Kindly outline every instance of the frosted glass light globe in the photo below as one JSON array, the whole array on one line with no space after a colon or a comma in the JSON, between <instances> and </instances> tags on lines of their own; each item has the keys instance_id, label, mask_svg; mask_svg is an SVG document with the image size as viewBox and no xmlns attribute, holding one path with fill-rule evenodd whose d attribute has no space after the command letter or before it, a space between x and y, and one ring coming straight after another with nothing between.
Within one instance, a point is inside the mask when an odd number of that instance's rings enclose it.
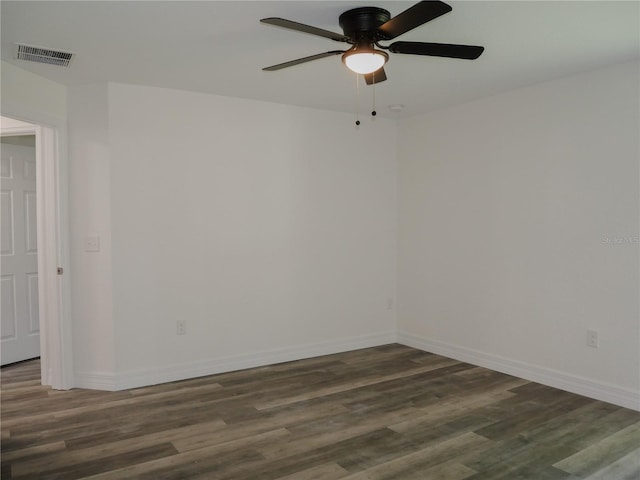
<instances>
[{"instance_id":1,"label":"frosted glass light globe","mask_svg":"<svg viewBox=\"0 0 640 480\"><path fill-rule=\"evenodd\" d=\"M380 69L385 64L388 57L385 53L374 50L375 51L359 52L355 51L347 52L343 55L343 61L348 68L358 74L367 74L372 73Z\"/></svg>"}]
</instances>

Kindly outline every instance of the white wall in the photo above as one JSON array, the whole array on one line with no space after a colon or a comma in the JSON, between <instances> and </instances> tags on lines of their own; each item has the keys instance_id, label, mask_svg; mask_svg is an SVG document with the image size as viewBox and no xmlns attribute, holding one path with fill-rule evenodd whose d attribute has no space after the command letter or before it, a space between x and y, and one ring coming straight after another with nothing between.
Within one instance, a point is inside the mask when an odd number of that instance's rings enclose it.
<instances>
[{"instance_id":1,"label":"white wall","mask_svg":"<svg viewBox=\"0 0 640 480\"><path fill-rule=\"evenodd\" d=\"M76 223L74 227L75 251L80 252L83 235L100 233L103 250L99 253L78 253L84 260L74 273L79 278L75 344L83 347L76 357L79 382L85 386L119 388L390 342L395 339L395 316L387 301L395 297L395 229L396 225L395 124L387 120L365 121L358 130L349 115L172 90L116 84L69 89L71 134L83 144L73 144ZM187 335L176 336L176 320L187 320ZM114 358L101 351L109 348L113 329ZM109 360L117 362L111 374Z\"/></svg>"},{"instance_id":2,"label":"white wall","mask_svg":"<svg viewBox=\"0 0 640 480\"><path fill-rule=\"evenodd\" d=\"M117 388L392 341L396 322L386 300L395 296L395 251L399 252L400 311L398 325L403 342L638 408L639 346L638 307L638 64L623 65L543 84L400 122L396 143L394 123L380 118L354 130L352 116L171 90L108 84L66 88L2 63L2 107L64 119L69 108L71 224L75 367L78 387ZM100 253L84 253L84 236L101 235ZM600 330L600 349L585 346L586 328ZM399 165L398 246L396 242L396 157ZM175 320L186 319L188 335L175 336Z\"/></svg>"},{"instance_id":3,"label":"white wall","mask_svg":"<svg viewBox=\"0 0 640 480\"><path fill-rule=\"evenodd\" d=\"M17 117L28 120L40 122L45 121L55 124L60 120L66 119L66 88L62 85L49 80L17 67L9 63L1 61L1 97L3 114Z\"/></svg>"},{"instance_id":4,"label":"white wall","mask_svg":"<svg viewBox=\"0 0 640 480\"><path fill-rule=\"evenodd\" d=\"M111 197L108 116L108 90L106 84L69 87L68 92L69 142L70 248L71 252L72 306L74 353L74 364L76 372L76 381L79 386L90 385L96 388L110 388L110 381L87 381L86 374L101 375L110 380L115 372L115 348L112 289L111 226ZM100 252L86 252L84 243L86 236L100 236Z\"/></svg>"},{"instance_id":5,"label":"white wall","mask_svg":"<svg viewBox=\"0 0 640 480\"><path fill-rule=\"evenodd\" d=\"M400 122L399 127L399 307L398 320L400 341L637 408L640 376L639 283L639 125L638 63L630 63L530 87ZM599 329L600 348L586 346L586 329Z\"/></svg>"}]
</instances>

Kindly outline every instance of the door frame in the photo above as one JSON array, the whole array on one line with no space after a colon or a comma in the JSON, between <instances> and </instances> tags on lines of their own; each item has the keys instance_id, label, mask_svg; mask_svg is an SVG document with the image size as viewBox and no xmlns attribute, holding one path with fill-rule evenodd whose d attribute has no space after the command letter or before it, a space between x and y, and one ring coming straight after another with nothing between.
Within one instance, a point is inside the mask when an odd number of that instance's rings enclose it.
<instances>
[{"instance_id":1,"label":"door frame","mask_svg":"<svg viewBox=\"0 0 640 480\"><path fill-rule=\"evenodd\" d=\"M68 183L66 144L66 121L37 112L16 108L9 108L3 104L1 115L29 123L34 126L2 129L1 135L36 134L36 173L38 272L40 339L41 361L41 383L56 389L69 389L74 386L73 369L72 334L70 311L70 287L68 261L69 256L68 223L68 199L66 194ZM59 274L59 267L63 273Z\"/></svg>"}]
</instances>

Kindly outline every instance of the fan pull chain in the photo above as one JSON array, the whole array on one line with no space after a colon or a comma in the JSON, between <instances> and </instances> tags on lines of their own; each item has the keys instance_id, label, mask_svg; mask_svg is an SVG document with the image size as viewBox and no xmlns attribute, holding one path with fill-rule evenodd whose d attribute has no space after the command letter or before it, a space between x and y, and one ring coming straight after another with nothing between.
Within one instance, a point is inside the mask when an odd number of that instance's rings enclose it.
<instances>
[{"instance_id":1,"label":"fan pull chain","mask_svg":"<svg viewBox=\"0 0 640 480\"><path fill-rule=\"evenodd\" d=\"M372 110L371 114L374 118L377 114L376 109L376 102L375 83L375 71L372 75L373 82L372 85Z\"/></svg>"},{"instance_id":2,"label":"fan pull chain","mask_svg":"<svg viewBox=\"0 0 640 480\"><path fill-rule=\"evenodd\" d=\"M358 126L360 125L359 114L359 99L360 95L359 82L359 74L355 73L356 85L356 120L355 125Z\"/></svg>"}]
</instances>

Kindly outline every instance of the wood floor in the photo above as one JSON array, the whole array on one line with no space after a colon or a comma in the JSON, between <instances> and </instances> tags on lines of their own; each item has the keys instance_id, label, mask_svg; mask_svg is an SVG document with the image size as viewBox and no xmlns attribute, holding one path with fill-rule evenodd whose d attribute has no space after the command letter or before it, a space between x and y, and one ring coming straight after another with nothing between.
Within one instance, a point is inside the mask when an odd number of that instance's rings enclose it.
<instances>
[{"instance_id":1,"label":"wood floor","mask_svg":"<svg viewBox=\"0 0 640 480\"><path fill-rule=\"evenodd\" d=\"M400 345L392 345L120 392L102 392L85 390L55 391L39 385L39 362L34 361L3 368L1 389L2 479L117 479L354 480L377 479L411 480L576 479L605 480L640 479L640 413Z\"/></svg>"}]
</instances>

